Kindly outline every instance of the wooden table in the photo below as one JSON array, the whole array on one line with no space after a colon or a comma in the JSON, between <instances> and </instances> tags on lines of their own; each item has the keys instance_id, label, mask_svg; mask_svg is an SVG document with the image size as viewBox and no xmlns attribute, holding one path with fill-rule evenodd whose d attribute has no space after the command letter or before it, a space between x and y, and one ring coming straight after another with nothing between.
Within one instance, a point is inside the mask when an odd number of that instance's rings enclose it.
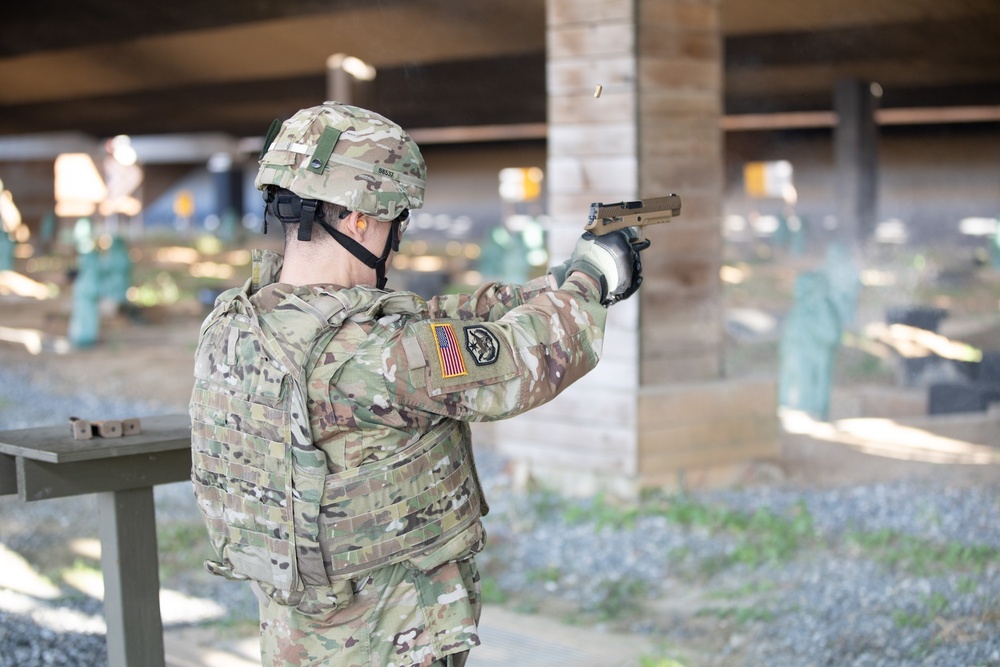
<instances>
[{"instance_id":1,"label":"wooden table","mask_svg":"<svg viewBox=\"0 0 1000 667\"><path fill-rule=\"evenodd\" d=\"M104 582L109 667L164 667L162 619L160 615L158 565L153 486L190 479L190 422L187 415L169 415L141 418L141 434L125 437L74 441L68 424L20 430L0 431L0 495L16 494L25 502L94 493L98 496L101 560Z\"/></svg>"}]
</instances>

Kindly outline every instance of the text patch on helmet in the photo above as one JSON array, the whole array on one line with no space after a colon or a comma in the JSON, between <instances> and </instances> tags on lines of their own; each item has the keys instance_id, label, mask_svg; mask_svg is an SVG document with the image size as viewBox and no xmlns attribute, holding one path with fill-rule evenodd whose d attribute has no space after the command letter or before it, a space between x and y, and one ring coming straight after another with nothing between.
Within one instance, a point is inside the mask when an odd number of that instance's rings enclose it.
<instances>
[{"instance_id":1,"label":"text patch on helmet","mask_svg":"<svg viewBox=\"0 0 1000 667\"><path fill-rule=\"evenodd\" d=\"M484 366L494 364L499 357L500 345L496 336L487 328L481 325L471 325L464 328L466 348L477 366Z\"/></svg>"},{"instance_id":2,"label":"text patch on helmet","mask_svg":"<svg viewBox=\"0 0 1000 667\"><path fill-rule=\"evenodd\" d=\"M442 378L449 378L467 375L467 371L454 329L450 323L431 324L441 366Z\"/></svg>"}]
</instances>

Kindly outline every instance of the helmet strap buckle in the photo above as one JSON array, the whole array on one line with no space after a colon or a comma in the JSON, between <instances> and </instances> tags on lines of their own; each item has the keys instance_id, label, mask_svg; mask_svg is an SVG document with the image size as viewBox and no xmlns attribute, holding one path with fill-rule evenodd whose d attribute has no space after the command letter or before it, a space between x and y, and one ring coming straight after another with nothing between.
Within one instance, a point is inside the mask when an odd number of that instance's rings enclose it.
<instances>
[{"instance_id":1,"label":"helmet strap buckle","mask_svg":"<svg viewBox=\"0 0 1000 667\"><path fill-rule=\"evenodd\" d=\"M318 200L314 199L303 199L301 202L301 209L297 235L298 241L310 241L312 233L312 226L318 206Z\"/></svg>"}]
</instances>

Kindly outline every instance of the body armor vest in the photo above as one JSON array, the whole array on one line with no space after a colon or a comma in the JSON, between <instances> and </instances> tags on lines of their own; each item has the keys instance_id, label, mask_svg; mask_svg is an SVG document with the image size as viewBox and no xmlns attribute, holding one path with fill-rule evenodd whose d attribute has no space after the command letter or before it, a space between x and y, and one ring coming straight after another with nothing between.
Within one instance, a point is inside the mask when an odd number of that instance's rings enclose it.
<instances>
[{"instance_id":1,"label":"body armor vest","mask_svg":"<svg viewBox=\"0 0 1000 667\"><path fill-rule=\"evenodd\" d=\"M413 313L412 295L376 292L360 288L339 292L337 296L287 294L276 310L258 313L243 287L224 292L202 328L195 369L196 381L191 402L193 485L217 557L205 564L211 572L235 579L253 579L269 587L269 594L281 603L296 604L304 591L323 592L331 599L351 590L342 584L383 566L409 560L424 570L469 552L483 538L478 519L486 511L472 458L468 424L446 419L387 459L330 474L324 452L313 445L307 405L307 385L310 372L346 320L373 323L383 313ZM347 362L350 356L334 355L338 365Z\"/></svg>"}]
</instances>

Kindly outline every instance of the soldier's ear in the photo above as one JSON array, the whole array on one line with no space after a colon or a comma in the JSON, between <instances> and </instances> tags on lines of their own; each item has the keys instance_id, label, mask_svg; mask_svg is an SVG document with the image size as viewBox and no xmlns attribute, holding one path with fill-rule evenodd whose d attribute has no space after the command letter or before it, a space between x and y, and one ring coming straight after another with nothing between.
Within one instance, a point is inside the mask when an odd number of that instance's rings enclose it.
<instances>
[{"instance_id":1,"label":"soldier's ear","mask_svg":"<svg viewBox=\"0 0 1000 667\"><path fill-rule=\"evenodd\" d=\"M363 214L353 210L343 221L340 227L341 231L349 236L353 239L359 242L363 242L369 227L367 220L364 219Z\"/></svg>"}]
</instances>

